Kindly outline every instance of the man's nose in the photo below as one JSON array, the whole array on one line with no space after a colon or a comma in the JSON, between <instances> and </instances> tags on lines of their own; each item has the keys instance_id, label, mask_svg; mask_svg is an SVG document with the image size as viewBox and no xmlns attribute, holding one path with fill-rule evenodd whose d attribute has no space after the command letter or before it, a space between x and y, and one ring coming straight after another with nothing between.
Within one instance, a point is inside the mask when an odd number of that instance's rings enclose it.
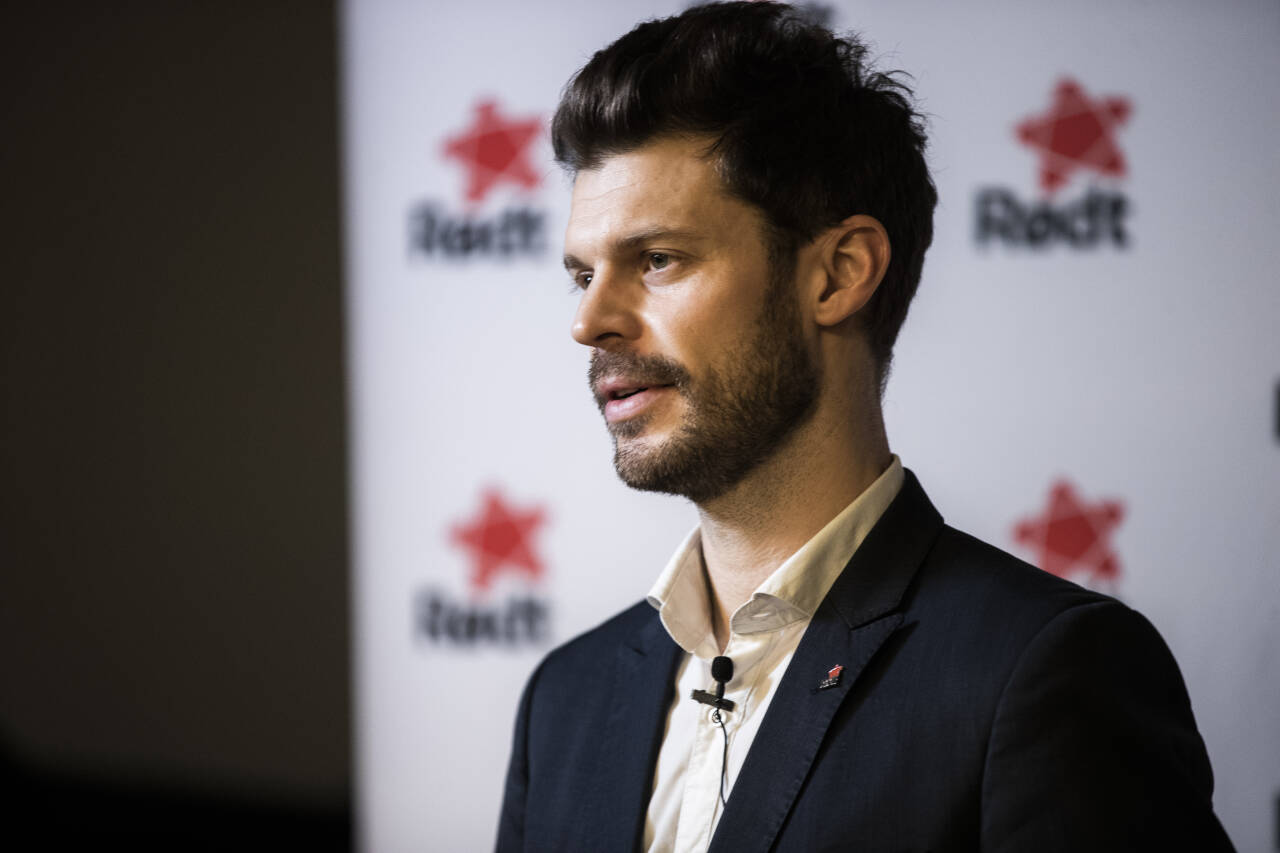
<instances>
[{"instance_id":1,"label":"man's nose","mask_svg":"<svg viewBox=\"0 0 1280 853\"><path fill-rule=\"evenodd\" d=\"M583 293L571 329L571 334L578 343L588 346L607 346L610 341L636 340L640 333L641 325L632 294L625 280L606 271L599 271Z\"/></svg>"}]
</instances>

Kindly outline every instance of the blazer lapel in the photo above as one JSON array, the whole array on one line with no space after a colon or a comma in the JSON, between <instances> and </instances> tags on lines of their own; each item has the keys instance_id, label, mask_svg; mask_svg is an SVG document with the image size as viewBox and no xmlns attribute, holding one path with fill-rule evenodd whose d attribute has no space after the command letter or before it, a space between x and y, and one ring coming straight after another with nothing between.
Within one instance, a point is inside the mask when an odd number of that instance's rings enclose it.
<instances>
[{"instance_id":1,"label":"blazer lapel","mask_svg":"<svg viewBox=\"0 0 1280 853\"><path fill-rule=\"evenodd\" d=\"M942 520L909 470L901 491L851 559L816 612L785 673L759 729L711 843L709 851L768 851L771 847L804 782L833 717L872 657L902 622L902 613L897 610L907 586L941 529ZM843 667L834 685L819 687L836 665Z\"/></svg>"},{"instance_id":2,"label":"blazer lapel","mask_svg":"<svg viewBox=\"0 0 1280 853\"><path fill-rule=\"evenodd\" d=\"M597 818L576 830L581 843L571 849L632 850L640 847L645 814L652 789L656 762L674 692L675 674L683 652L664 630L656 614L634 635L631 643L619 646L614 662L611 688L605 699L612 703L601 737L598 770L592 783L591 805L587 812Z\"/></svg>"}]
</instances>

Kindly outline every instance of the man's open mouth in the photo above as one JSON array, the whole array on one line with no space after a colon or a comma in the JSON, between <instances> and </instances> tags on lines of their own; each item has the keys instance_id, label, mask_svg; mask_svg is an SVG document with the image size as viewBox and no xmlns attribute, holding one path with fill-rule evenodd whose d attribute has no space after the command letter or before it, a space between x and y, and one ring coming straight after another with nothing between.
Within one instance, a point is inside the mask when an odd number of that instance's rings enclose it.
<instances>
[{"instance_id":1,"label":"man's open mouth","mask_svg":"<svg viewBox=\"0 0 1280 853\"><path fill-rule=\"evenodd\" d=\"M646 391L664 389L674 387L673 385L669 384L652 383L644 386L624 387L614 389L608 392L607 398L610 400L621 400L629 398Z\"/></svg>"},{"instance_id":2,"label":"man's open mouth","mask_svg":"<svg viewBox=\"0 0 1280 853\"><path fill-rule=\"evenodd\" d=\"M631 389L624 389L612 392L609 398L618 400L625 399L648 389L651 386L644 386Z\"/></svg>"},{"instance_id":3,"label":"man's open mouth","mask_svg":"<svg viewBox=\"0 0 1280 853\"><path fill-rule=\"evenodd\" d=\"M661 391L673 388L673 385L652 383L644 385L616 385L612 388L602 389L604 394L602 407L607 420L612 421L631 417L648 408L650 404L658 399Z\"/></svg>"}]
</instances>

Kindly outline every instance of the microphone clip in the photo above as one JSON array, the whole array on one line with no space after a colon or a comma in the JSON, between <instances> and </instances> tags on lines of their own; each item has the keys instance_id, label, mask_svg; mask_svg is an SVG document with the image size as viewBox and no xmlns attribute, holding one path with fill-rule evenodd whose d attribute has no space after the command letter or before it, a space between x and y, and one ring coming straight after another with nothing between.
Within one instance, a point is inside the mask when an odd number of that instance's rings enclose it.
<instances>
[{"instance_id":1,"label":"microphone clip","mask_svg":"<svg viewBox=\"0 0 1280 853\"><path fill-rule=\"evenodd\" d=\"M708 705L720 710L727 711L733 711L736 704L732 701L703 690L694 689L691 695L694 700L700 703ZM720 689L723 690L722 684Z\"/></svg>"}]
</instances>

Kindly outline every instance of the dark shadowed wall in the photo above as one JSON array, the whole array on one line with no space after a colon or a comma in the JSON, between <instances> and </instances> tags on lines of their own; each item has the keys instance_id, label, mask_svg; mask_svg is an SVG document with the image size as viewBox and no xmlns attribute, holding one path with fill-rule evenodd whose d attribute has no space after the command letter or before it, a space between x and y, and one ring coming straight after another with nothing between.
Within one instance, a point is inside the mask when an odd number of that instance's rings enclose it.
<instances>
[{"instance_id":1,"label":"dark shadowed wall","mask_svg":"<svg viewBox=\"0 0 1280 853\"><path fill-rule=\"evenodd\" d=\"M94 818L83 834L225 833L278 831L341 848L348 843L350 777L347 559L335 29L332 3L10 3L0 20L3 138L0 144L3 232L0 344L3 348L0 527L0 709L7 785L33 815Z\"/></svg>"}]
</instances>

